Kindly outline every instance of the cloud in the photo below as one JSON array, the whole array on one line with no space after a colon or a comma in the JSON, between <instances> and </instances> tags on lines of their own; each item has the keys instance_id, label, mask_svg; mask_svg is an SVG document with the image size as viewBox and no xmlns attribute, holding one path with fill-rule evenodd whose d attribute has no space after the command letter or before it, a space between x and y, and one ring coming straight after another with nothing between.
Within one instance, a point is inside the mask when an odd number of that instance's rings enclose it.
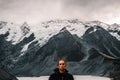
<instances>
[{"instance_id":1,"label":"cloud","mask_svg":"<svg viewBox=\"0 0 120 80\"><path fill-rule=\"evenodd\" d=\"M120 18L119 20L120 14L119 16L120 11L119 6L120 8L119 2L120 4L120 0L0 0L0 20L13 21L18 22L22 22L26 21L31 23L35 23L40 21L51 20L49 19L54 19L58 18L63 19L77 18L83 20L100 20L104 22L112 22L110 23L117 21L115 22L120 22Z\"/></svg>"},{"instance_id":2,"label":"cloud","mask_svg":"<svg viewBox=\"0 0 120 80\"><path fill-rule=\"evenodd\" d=\"M113 23L116 21L116 22L120 22L119 20L120 20L118 17L120 17L119 13L120 11L119 6L120 8L119 2L120 4L120 0L65 0L64 4L65 14L74 16L79 18L83 20L100 20L104 22L104 21L110 23L114 22ZM69 13L71 14L68 14Z\"/></svg>"}]
</instances>

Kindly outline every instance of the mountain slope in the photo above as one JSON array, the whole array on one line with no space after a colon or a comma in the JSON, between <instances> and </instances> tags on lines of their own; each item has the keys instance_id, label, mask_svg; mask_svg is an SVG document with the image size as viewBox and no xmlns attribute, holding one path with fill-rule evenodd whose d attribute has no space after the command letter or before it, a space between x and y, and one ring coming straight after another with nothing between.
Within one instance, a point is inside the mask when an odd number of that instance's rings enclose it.
<instances>
[{"instance_id":1,"label":"mountain slope","mask_svg":"<svg viewBox=\"0 0 120 80\"><path fill-rule=\"evenodd\" d=\"M77 20L62 20L50 21L44 22L36 26L38 30L32 29L33 25L32 27L25 23L22 25L18 25L21 27L15 27L15 24L2 22L0 24L0 31L2 31L0 34L0 45L1 43L0 53L1 57L0 58L1 62L0 67L5 69L9 71L9 72L18 76L36 76L47 75L51 74L53 70L56 66L56 63L59 58L65 58L68 62L68 70L73 74L90 75L109 76L110 73L115 71L118 70L119 72L118 66L119 68L120 50L120 42L117 36L111 34L114 29L112 26L98 21L84 22L82 22L76 19Z\"/></svg>"}]
</instances>

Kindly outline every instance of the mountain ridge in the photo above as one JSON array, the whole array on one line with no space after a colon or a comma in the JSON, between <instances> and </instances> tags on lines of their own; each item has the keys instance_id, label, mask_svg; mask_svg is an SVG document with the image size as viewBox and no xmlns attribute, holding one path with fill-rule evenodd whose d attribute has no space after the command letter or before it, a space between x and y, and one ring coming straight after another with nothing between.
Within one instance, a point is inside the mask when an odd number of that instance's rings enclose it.
<instances>
[{"instance_id":1,"label":"mountain ridge","mask_svg":"<svg viewBox=\"0 0 120 80\"><path fill-rule=\"evenodd\" d=\"M120 42L118 37L111 35L114 33L110 31L115 29L109 27L112 26L98 21L94 21L90 24L89 22L85 23L82 22L78 20L63 20L65 21L60 20L56 21L52 20L52 21L45 22L38 25L36 30L32 30L32 27L35 27L31 26L26 23L23 24L22 27L23 30L21 30L21 24L20 27L16 29L15 26L10 27L6 26L1 28L0 31L5 30L0 35L1 47L5 47L0 49L0 53L2 57L0 57L1 61L1 65L0 63L1 68L5 67L5 69L18 76L34 76L49 75L56 66L56 62L59 58L63 58L64 56L68 62L68 70L70 70L70 73L77 75L90 75L109 76L110 72L114 72L116 68L119 72L118 65L119 67L120 49L119 50L120 46L119 47ZM23 33L24 31L25 29L25 34ZM118 25L117 28L119 28Z\"/></svg>"}]
</instances>

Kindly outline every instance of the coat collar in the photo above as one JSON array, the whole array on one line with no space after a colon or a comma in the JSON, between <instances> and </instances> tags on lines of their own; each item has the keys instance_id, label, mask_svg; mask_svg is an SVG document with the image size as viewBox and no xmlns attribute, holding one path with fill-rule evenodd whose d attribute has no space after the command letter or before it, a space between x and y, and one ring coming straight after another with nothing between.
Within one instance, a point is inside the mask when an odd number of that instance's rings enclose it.
<instances>
[{"instance_id":1,"label":"coat collar","mask_svg":"<svg viewBox=\"0 0 120 80\"><path fill-rule=\"evenodd\" d=\"M53 70L55 71L53 72L60 74L62 73L60 73L58 68L57 68ZM66 68L63 74L68 73L68 69L67 71Z\"/></svg>"}]
</instances>

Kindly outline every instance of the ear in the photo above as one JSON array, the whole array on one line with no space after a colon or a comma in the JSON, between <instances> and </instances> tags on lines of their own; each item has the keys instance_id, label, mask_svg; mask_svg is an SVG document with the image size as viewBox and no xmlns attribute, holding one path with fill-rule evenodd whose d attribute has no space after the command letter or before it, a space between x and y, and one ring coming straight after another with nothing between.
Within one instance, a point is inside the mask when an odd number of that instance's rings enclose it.
<instances>
[{"instance_id":1,"label":"ear","mask_svg":"<svg viewBox=\"0 0 120 80\"><path fill-rule=\"evenodd\" d=\"M66 67L67 67L66 63L65 66Z\"/></svg>"},{"instance_id":2,"label":"ear","mask_svg":"<svg viewBox=\"0 0 120 80\"><path fill-rule=\"evenodd\" d=\"M59 68L59 66L56 67Z\"/></svg>"},{"instance_id":3,"label":"ear","mask_svg":"<svg viewBox=\"0 0 120 80\"><path fill-rule=\"evenodd\" d=\"M65 64L65 67L67 67L67 64Z\"/></svg>"}]
</instances>

